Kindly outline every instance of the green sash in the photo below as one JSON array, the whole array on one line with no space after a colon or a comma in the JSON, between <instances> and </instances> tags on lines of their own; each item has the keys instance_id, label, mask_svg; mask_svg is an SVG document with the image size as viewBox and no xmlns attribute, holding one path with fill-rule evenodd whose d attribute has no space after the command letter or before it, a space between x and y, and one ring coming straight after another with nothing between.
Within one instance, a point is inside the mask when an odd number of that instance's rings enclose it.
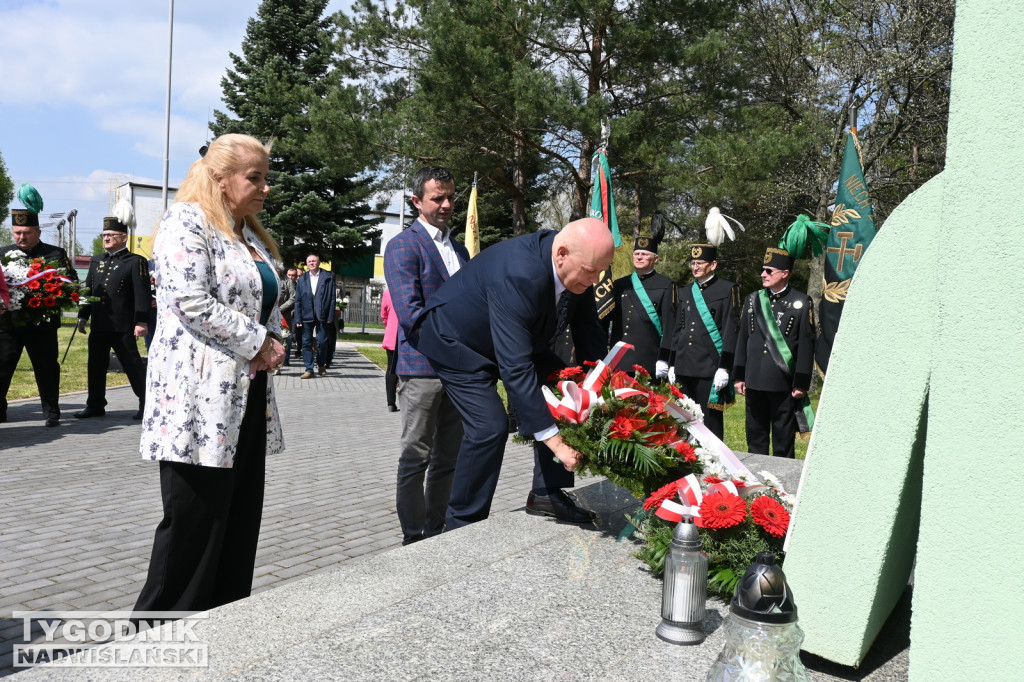
<instances>
[{"instance_id":1,"label":"green sash","mask_svg":"<svg viewBox=\"0 0 1024 682\"><path fill-rule=\"evenodd\" d=\"M663 337L663 330L657 312L640 279L635 270L631 280L634 289L640 301L659 334L659 343Z\"/></svg>"},{"instance_id":2,"label":"green sash","mask_svg":"<svg viewBox=\"0 0 1024 682\"><path fill-rule=\"evenodd\" d=\"M691 287L691 293L700 316L720 356L723 351L724 344L720 332L706 303L699 285L694 281ZM715 387L713 380L708 401L709 408L713 405L727 406L735 403L735 395L731 380L720 394Z\"/></svg>"},{"instance_id":3,"label":"green sash","mask_svg":"<svg viewBox=\"0 0 1024 682\"><path fill-rule=\"evenodd\" d=\"M774 359L791 379L793 375L795 361L789 348L780 330L772 311L767 290L763 289L759 292L760 310L764 323L762 331L766 330L774 344L767 345ZM798 400L797 420L799 429L802 433L810 431L813 427L814 421L814 414L807 395ZM779 364L780 359L784 364Z\"/></svg>"}]
</instances>

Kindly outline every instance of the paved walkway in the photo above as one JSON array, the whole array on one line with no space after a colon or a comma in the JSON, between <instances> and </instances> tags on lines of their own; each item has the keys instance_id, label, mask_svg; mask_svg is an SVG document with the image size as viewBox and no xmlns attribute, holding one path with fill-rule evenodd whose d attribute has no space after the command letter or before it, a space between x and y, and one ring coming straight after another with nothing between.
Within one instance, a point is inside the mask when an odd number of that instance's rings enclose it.
<instances>
[{"instance_id":1,"label":"paved walkway","mask_svg":"<svg viewBox=\"0 0 1024 682\"><path fill-rule=\"evenodd\" d=\"M11 643L21 636L21 623L10 618L15 610L106 610L131 608L145 578L154 530L161 513L157 464L139 458L139 423L130 419L138 405L128 386L109 390L106 417L79 421L71 415L84 407L85 392L62 396L63 421L58 428L43 428L37 399L11 402L8 422L0 425L0 676L11 674ZM274 381L288 450L269 459L265 506L254 583L256 593L400 546L402 536L393 505L401 415L385 411L383 373L347 343L340 343L335 366L324 379L300 380L301 365L287 368ZM509 444L492 511L519 509L524 504L533 473L530 448Z\"/></svg>"}]
</instances>

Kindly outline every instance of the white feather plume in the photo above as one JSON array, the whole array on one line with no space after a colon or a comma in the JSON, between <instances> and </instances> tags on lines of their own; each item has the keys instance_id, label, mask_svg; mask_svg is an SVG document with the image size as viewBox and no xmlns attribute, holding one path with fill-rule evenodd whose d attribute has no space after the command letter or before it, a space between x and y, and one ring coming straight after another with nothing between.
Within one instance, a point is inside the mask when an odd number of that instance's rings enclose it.
<instances>
[{"instance_id":1,"label":"white feather plume","mask_svg":"<svg viewBox=\"0 0 1024 682\"><path fill-rule=\"evenodd\" d=\"M712 207L709 212L705 222L705 229L709 243L716 247L720 246L724 242L726 234L732 242L736 239L735 234L729 223L730 220L737 225L741 230L745 231L744 226L733 218L721 213L717 207Z\"/></svg>"},{"instance_id":2,"label":"white feather plume","mask_svg":"<svg viewBox=\"0 0 1024 682\"><path fill-rule=\"evenodd\" d=\"M136 220L132 206L126 199L122 198L115 203L112 210L112 215L120 222L130 229L136 228Z\"/></svg>"}]
</instances>

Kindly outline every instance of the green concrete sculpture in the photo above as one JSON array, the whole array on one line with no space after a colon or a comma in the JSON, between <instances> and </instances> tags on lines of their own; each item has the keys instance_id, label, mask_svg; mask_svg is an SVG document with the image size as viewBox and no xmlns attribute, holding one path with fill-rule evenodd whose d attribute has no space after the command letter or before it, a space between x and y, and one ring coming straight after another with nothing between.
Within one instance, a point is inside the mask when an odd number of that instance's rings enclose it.
<instances>
[{"instance_id":1,"label":"green concrete sculpture","mask_svg":"<svg viewBox=\"0 0 1024 682\"><path fill-rule=\"evenodd\" d=\"M1005 0L958 0L946 169L907 199L890 215L861 263L848 296L810 446L785 565L806 634L805 650L846 665L859 665L914 571L910 664L911 680L1020 679L1016 653L1024 636L1024 591L1019 583L1024 557L1018 538L1024 490L1024 367L1024 296L1017 285L1024 263L1024 225L1016 200L1024 172L1024 2Z\"/></svg>"}]
</instances>

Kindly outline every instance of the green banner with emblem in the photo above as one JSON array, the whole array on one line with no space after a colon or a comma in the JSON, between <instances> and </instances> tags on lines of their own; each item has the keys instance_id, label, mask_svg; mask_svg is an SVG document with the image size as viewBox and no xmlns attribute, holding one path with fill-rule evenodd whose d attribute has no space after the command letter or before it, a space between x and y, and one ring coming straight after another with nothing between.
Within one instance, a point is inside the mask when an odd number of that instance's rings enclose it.
<instances>
[{"instance_id":1,"label":"green banner with emblem","mask_svg":"<svg viewBox=\"0 0 1024 682\"><path fill-rule=\"evenodd\" d=\"M822 297L819 307L819 332L815 349L816 362L823 372L827 371L828 361L850 284L857 268L876 233L871 198L863 173L855 127L848 132L838 184L835 204L830 221L831 228L825 250L824 277Z\"/></svg>"}]
</instances>

